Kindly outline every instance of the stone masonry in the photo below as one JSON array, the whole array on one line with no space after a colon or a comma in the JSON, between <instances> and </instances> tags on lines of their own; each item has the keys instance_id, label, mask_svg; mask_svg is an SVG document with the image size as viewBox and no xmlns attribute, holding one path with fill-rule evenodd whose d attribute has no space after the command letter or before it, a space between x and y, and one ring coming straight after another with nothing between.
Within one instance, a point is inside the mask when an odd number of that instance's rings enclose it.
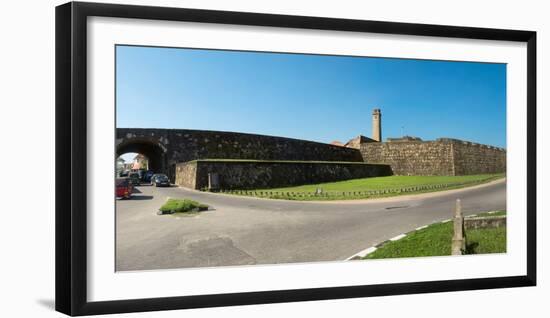
<instances>
[{"instance_id":1,"label":"stone masonry","mask_svg":"<svg viewBox=\"0 0 550 318\"><path fill-rule=\"evenodd\" d=\"M252 189L282 187L353 179L360 178L392 175L391 169L388 165L342 162L319 162L297 161L261 161L239 160L195 160L190 162L180 163L176 165L176 184L185 187L195 189L202 189L208 187L208 173L215 173L219 175L220 189Z\"/></svg>"},{"instance_id":2,"label":"stone masonry","mask_svg":"<svg viewBox=\"0 0 550 318\"><path fill-rule=\"evenodd\" d=\"M127 152L137 152L147 156L154 171L168 174L173 181L175 174L175 167L177 163L190 161L198 159L241 159L264 160L289 160L363 162L359 150L316 142L289 138L251 134L231 132L176 129L156 129L116 128L116 148L117 156Z\"/></svg>"},{"instance_id":3,"label":"stone masonry","mask_svg":"<svg viewBox=\"0 0 550 318\"><path fill-rule=\"evenodd\" d=\"M386 164L391 166L394 174L399 175L464 175L505 172L506 168L506 150L499 148L454 139L443 138L433 141L420 141L416 140L408 141L373 143L362 143L360 149L364 162Z\"/></svg>"},{"instance_id":4,"label":"stone masonry","mask_svg":"<svg viewBox=\"0 0 550 318\"><path fill-rule=\"evenodd\" d=\"M465 175L506 172L506 149L453 139L441 138L434 141L423 141L419 138L407 136L400 138L388 138L387 142L382 142L381 109L375 109L372 114L373 130L372 138L359 135L346 143L338 145L281 137L232 132L181 129L152 129L116 128L116 156L130 152L136 152L146 156L153 171L167 174L173 182L192 188L204 187L208 173L218 173L227 187L251 188L274 187L351 179L392 174L399 175Z\"/></svg>"}]
</instances>

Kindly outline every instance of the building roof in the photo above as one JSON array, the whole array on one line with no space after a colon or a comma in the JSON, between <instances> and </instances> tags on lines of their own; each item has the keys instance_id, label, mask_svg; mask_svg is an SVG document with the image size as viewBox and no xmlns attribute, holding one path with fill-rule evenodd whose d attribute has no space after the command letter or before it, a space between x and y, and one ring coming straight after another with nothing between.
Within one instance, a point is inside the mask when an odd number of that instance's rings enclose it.
<instances>
[{"instance_id":1,"label":"building roof","mask_svg":"<svg viewBox=\"0 0 550 318\"><path fill-rule=\"evenodd\" d=\"M340 146L345 146L345 144L339 141L335 140L335 141L330 142L331 145Z\"/></svg>"},{"instance_id":2,"label":"building roof","mask_svg":"<svg viewBox=\"0 0 550 318\"><path fill-rule=\"evenodd\" d=\"M418 137L412 136L408 136L406 135L401 137L395 138L387 138L387 142L401 142L418 141L422 141L422 139Z\"/></svg>"},{"instance_id":3,"label":"building roof","mask_svg":"<svg viewBox=\"0 0 550 318\"><path fill-rule=\"evenodd\" d=\"M348 141L345 145L346 147L350 148L354 148L359 149L361 144L365 143L378 142L378 141L362 135L360 135Z\"/></svg>"}]
</instances>

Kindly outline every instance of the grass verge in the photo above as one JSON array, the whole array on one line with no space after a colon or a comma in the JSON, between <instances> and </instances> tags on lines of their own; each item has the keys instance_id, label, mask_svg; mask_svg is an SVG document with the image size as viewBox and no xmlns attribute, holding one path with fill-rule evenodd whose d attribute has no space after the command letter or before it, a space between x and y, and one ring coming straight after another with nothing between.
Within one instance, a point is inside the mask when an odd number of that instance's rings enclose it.
<instances>
[{"instance_id":1,"label":"grass verge","mask_svg":"<svg viewBox=\"0 0 550 318\"><path fill-rule=\"evenodd\" d=\"M477 214L476 213L475 217L491 217L504 216L506 215L506 211L502 211L503 210L499 211L485 212Z\"/></svg>"},{"instance_id":2,"label":"grass verge","mask_svg":"<svg viewBox=\"0 0 550 318\"><path fill-rule=\"evenodd\" d=\"M367 255L364 259L375 259L394 258L451 255L451 243L453 235L453 223L450 221L443 223L436 223L431 225L426 228L416 231L397 241L390 241L384 244L375 251ZM506 253L506 227L499 228L476 229L466 230L466 254ZM501 215L505 215L506 211L500 211Z\"/></svg>"},{"instance_id":3,"label":"grass verge","mask_svg":"<svg viewBox=\"0 0 550 318\"><path fill-rule=\"evenodd\" d=\"M459 176L395 176L364 178L336 182L332 182L280 188L244 190L233 190L221 191L226 193L275 199L299 200L303 201L324 200L339 200L360 199L395 196L409 194L423 193L462 188L488 182L498 179L503 178L504 174L501 173L497 174L490 174Z\"/></svg>"},{"instance_id":4,"label":"grass verge","mask_svg":"<svg viewBox=\"0 0 550 318\"><path fill-rule=\"evenodd\" d=\"M208 210L208 205L203 204L192 200L186 199L175 199L169 198L159 209L159 214L170 214L179 213L196 212Z\"/></svg>"}]
</instances>

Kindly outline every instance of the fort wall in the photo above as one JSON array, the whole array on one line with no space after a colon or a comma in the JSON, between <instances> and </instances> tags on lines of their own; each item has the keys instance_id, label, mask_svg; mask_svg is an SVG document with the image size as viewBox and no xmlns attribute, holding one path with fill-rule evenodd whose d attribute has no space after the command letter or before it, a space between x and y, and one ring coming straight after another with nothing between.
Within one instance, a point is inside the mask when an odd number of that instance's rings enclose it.
<instances>
[{"instance_id":1,"label":"fort wall","mask_svg":"<svg viewBox=\"0 0 550 318\"><path fill-rule=\"evenodd\" d=\"M390 164L395 175L454 175L452 159L453 153L449 144L435 141L415 141L411 142L394 142L368 143L362 144L360 149L364 160L369 163Z\"/></svg>"},{"instance_id":2,"label":"fort wall","mask_svg":"<svg viewBox=\"0 0 550 318\"><path fill-rule=\"evenodd\" d=\"M176 178L176 164L201 159L226 159L276 161L303 161L312 165L312 161L331 162L340 162L331 168L326 164L316 164L318 168L300 168L299 176L311 173L309 183L320 182L321 171L327 174L327 181L343 180L363 176L353 168L345 170L342 162L356 163L382 164L391 166L391 171L397 175L461 175L504 172L506 168L506 153L505 149L452 139L438 139L434 141L422 141L414 138L398 139L387 142L375 142L371 139L358 137L356 145L352 148L290 138L230 132L174 129L135 129L117 128L116 148L117 155L128 152L136 152L145 155L149 160L151 169L158 173L166 173L173 182ZM257 172L250 172L252 179L259 179L254 175L266 172L277 177L280 170L292 175L292 168L256 164L246 164L247 167L261 170ZM226 163L233 169L228 175L240 175L235 172L239 165ZM297 177L288 184L295 185L300 183L301 177ZM203 175L198 170L188 174ZM284 186L282 181L271 187ZM254 188L259 181L253 181ZM268 169L276 169L273 173Z\"/></svg>"},{"instance_id":3,"label":"fort wall","mask_svg":"<svg viewBox=\"0 0 550 318\"><path fill-rule=\"evenodd\" d=\"M432 141L402 141L375 143L367 143L361 144L360 150L365 162L387 164L391 166L394 174L399 175L464 175L506 172L506 151L500 148L452 139L443 138Z\"/></svg>"},{"instance_id":4,"label":"fort wall","mask_svg":"<svg viewBox=\"0 0 550 318\"><path fill-rule=\"evenodd\" d=\"M455 175L468 175L475 174L498 173L506 171L506 152L504 149L480 144L457 140L452 140L451 142L453 149Z\"/></svg>"},{"instance_id":5,"label":"fort wall","mask_svg":"<svg viewBox=\"0 0 550 318\"><path fill-rule=\"evenodd\" d=\"M208 187L208 173L217 173L219 177L219 184L221 189L248 189L271 188L291 186L316 183L337 181L368 177L387 176L392 174L391 168L387 165L382 165L344 162L270 161L225 160L197 160L189 162L176 164L176 184L182 186L194 189L202 189Z\"/></svg>"},{"instance_id":6,"label":"fort wall","mask_svg":"<svg viewBox=\"0 0 550 318\"><path fill-rule=\"evenodd\" d=\"M173 176L173 170L175 163L186 162L198 159L241 159L264 160L304 160L363 162L360 150L317 142L280 137L242 133L217 131L173 129L156 129L116 128L116 143L117 155L127 152L134 152L141 153L149 158L154 164L156 172L163 172Z\"/></svg>"}]
</instances>

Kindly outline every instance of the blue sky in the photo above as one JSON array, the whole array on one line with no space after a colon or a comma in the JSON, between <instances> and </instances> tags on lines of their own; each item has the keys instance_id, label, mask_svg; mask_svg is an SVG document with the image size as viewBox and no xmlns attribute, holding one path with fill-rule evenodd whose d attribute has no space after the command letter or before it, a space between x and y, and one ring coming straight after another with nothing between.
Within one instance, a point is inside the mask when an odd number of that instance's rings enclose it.
<instances>
[{"instance_id":1,"label":"blue sky","mask_svg":"<svg viewBox=\"0 0 550 318\"><path fill-rule=\"evenodd\" d=\"M117 127L204 129L264 134L325 142L336 140L344 142L360 134L371 137L371 114L374 107L382 110L383 138L396 137L406 134L429 140L441 137L457 138L506 148L506 64L500 64L352 57L187 49L117 46Z\"/></svg>"}]
</instances>

